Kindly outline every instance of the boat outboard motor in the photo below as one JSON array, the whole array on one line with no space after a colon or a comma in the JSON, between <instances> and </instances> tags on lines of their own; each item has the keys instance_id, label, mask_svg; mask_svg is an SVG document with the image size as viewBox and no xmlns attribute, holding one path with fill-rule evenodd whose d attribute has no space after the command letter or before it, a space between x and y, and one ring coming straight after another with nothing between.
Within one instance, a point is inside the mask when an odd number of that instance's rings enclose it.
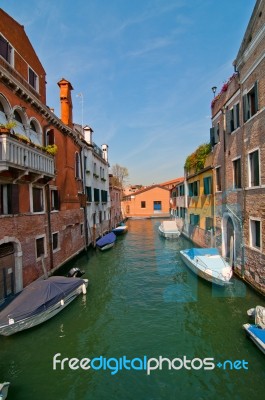
<instances>
[{"instance_id":1,"label":"boat outboard motor","mask_svg":"<svg viewBox=\"0 0 265 400\"><path fill-rule=\"evenodd\" d=\"M67 277L80 277L85 274L85 272L80 270L79 268L74 267L72 268L71 268L67 275Z\"/></svg>"}]
</instances>

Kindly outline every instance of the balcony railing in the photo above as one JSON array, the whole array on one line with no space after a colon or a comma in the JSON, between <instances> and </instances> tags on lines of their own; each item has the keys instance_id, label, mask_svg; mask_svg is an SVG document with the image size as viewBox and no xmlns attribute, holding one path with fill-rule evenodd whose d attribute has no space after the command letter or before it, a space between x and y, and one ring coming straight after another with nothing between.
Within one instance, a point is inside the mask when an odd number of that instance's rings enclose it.
<instances>
[{"instance_id":1,"label":"balcony railing","mask_svg":"<svg viewBox=\"0 0 265 400\"><path fill-rule=\"evenodd\" d=\"M30 172L36 173L51 177L55 177L55 170L54 157L48 154L46 154L40 149L33 147L29 142L28 144L18 140L12 137L7 134L1 134L0 139L0 171L9 170L7 169L13 168L23 170L27 170Z\"/></svg>"}]
</instances>

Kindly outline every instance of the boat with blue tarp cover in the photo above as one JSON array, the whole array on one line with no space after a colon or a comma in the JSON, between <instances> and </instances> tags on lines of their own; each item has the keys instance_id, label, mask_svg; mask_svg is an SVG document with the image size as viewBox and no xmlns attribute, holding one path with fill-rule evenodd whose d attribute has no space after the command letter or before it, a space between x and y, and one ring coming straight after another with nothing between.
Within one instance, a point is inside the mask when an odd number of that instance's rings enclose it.
<instances>
[{"instance_id":1,"label":"boat with blue tarp cover","mask_svg":"<svg viewBox=\"0 0 265 400\"><path fill-rule=\"evenodd\" d=\"M181 250L180 253L182 259L187 266L196 274L202 278L217 285L222 286L226 285L231 283L230 280L233 274L232 268L224 259L219 253L218 248L190 248L192 249Z\"/></svg>"},{"instance_id":2,"label":"boat with blue tarp cover","mask_svg":"<svg viewBox=\"0 0 265 400\"><path fill-rule=\"evenodd\" d=\"M114 246L115 240L116 242L116 237L115 233L111 232L101 238L96 241L96 246L102 251L109 249Z\"/></svg>"},{"instance_id":3,"label":"boat with blue tarp cover","mask_svg":"<svg viewBox=\"0 0 265 400\"><path fill-rule=\"evenodd\" d=\"M255 323L256 324L244 324L243 327L246 331L246 332L251 339L264 354L265 354L265 307L258 305L254 308L252 308L247 311L247 315L250 317L254 317Z\"/></svg>"},{"instance_id":4,"label":"boat with blue tarp cover","mask_svg":"<svg viewBox=\"0 0 265 400\"><path fill-rule=\"evenodd\" d=\"M251 340L255 343L260 350L265 354L265 329L263 329L259 326L258 325L244 324L243 326Z\"/></svg>"},{"instance_id":5,"label":"boat with blue tarp cover","mask_svg":"<svg viewBox=\"0 0 265 400\"><path fill-rule=\"evenodd\" d=\"M62 310L81 293L85 294L88 280L75 277L71 278L60 276L52 276L45 280L37 280L29 285L6 307L0 312L0 335L8 336L15 333L32 327L44 322L52 317Z\"/></svg>"}]
</instances>

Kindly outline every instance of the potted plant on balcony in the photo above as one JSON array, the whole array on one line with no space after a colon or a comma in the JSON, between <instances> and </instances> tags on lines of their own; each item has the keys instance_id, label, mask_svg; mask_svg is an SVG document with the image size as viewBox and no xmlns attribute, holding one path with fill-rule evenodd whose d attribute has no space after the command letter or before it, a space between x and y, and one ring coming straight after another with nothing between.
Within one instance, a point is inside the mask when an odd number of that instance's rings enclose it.
<instances>
[{"instance_id":1,"label":"potted plant on balcony","mask_svg":"<svg viewBox=\"0 0 265 400\"><path fill-rule=\"evenodd\" d=\"M10 133L11 129L12 129L16 126L16 122L15 121L11 121L9 122L8 122L4 124L0 124L0 133Z\"/></svg>"}]
</instances>

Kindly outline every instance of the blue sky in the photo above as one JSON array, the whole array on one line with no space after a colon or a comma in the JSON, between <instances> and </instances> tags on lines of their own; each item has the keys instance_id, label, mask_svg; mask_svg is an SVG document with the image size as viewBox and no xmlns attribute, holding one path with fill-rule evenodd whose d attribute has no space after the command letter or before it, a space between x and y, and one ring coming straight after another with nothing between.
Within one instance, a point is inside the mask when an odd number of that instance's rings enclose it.
<instances>
[{"instance_id":1,"label":"blue sky","mask_svg":"<svg viewBox=\"0 0 265 400\"><path fill-rule=\"evenodd\" d=\"M147 185L170 180L183 175L183 167L186 157L199 145L209 141L209 129L211 125L210 104L213 97L212 86L217 86L217 93L225 81L233 74L233 64L256 0L55 0L25 0L19 3L14 0L2 0L0 6L16 20L22 24L47 73L47 105L55 109L56 115L60 116L59 88L56 83L63 77L71 82L74 89L72 93L74 121L78 123L84 122L94 129L94 142L100 145L106 142L109 146L109 161L112 165L117 163L129 169L129 183ZM81 100L80 92L83 96L83 108Z\"/></svg>"}]
</instances>

